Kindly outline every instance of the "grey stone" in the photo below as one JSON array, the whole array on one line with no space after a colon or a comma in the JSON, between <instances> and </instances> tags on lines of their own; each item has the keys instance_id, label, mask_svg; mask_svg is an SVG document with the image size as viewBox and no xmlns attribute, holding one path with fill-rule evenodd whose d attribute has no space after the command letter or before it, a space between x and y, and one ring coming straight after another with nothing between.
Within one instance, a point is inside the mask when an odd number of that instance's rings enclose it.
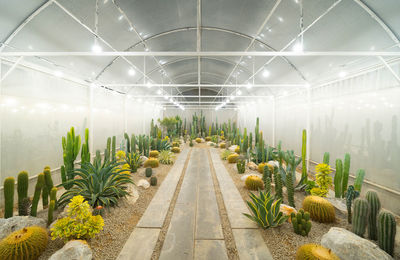
<instances>
[{"instance_id":1,"label":"grey stone","mask_svg":"<svg viewBox=\"0 0 400 260\"><path fill-rule=\"evenodd\" d=\"M151 259L151 257L159 236L160 230L159 228L135 228L131 234L122 250L117 258L119 260L125 260L146 259Z\"/></svg>"},{"instance_id":2,"label":"grey stone","mask_svg":"<svg viewBox=\"0 0 400 260\"><path fill-rule=\"evenodd\" d=\"M195 243L195 254L194 259L197 260L208 260L212 259L219 260L226 260L228 259L225 245L224 240L196 240Z\"/></svg>"},{"instance_id":3,"label":"grey stone","mask_svg":"<svg viewBox=\"0 0 400 260\"><path fill-rule=\"evenodd\" d=\"M140 187L144 187L142 188L146 189L150 187L150 183L145 179L142 179L138 181L137 186Z\"/></svg>"},{"instance_id":4,"label":"grey stone","mask_svg":"<svg viewBox=\"0 0 400 260\"><path fill-rule=\"evenodd\" d=\"M244 260L255 260L259 259L268 260L273 260L273 258L260 233L259 229L232 229L235 241L239 256L239 259Z\"/></svg>"},{"instance_id":5,"label":"grey stone","mask_svg":"<svg viewBox=\"0 0 400 260\"><path fill-rule=\"evenodd\" d=\"M40 226L46 228L46 221L43 219L30 216L15 216L13 217L5 219L1 218L0 219L0 240L6 237L13 232L29 226Z\"/></svg>"},{"instance_id":6,"label":"grey stone","mask_svg":"<svg viewBox=\"0 0 400 260\"><path fill-rule=\"evenodd\" d=\"M382 250L377 245L370 241L366 239L362 238L355 234L345 229L336 227L332 227L329 232L324 235L321 240L321 244L325 247L331 249L340 259L345 260L361 259L364 260L389 260L393 258Z\"/></svg>"},{"instance_id":7,"label":"grey stone","mask_svg":"<svg viewBox=\"0 0 400 260\"><path fill-rule=\"evenodd\" d=\"M49 260L91 260L92 258L92 252L85 240L72 240L65 244L64 247L59 250L50 257Z\"/></svg>"}]
</instances>

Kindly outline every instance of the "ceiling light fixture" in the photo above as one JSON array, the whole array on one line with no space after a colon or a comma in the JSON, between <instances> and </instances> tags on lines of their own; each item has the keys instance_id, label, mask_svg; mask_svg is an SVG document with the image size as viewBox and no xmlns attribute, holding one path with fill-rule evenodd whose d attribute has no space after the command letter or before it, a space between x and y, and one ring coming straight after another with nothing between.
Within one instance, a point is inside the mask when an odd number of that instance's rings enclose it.
<instances>
[{"instance_id":1,"label":"ceiling light fixture","mask_svg":"<svg viewBox=\"0 0 400 260\"><path fill-rule=\"evenodd\" d=\"M297 42L293 47L292 51L293 50L295 52L302 52L303 50L303 44L301 42Z\"/></svg>"},{"instance_id":2,"label":"ceiling light fixture","mask_svg":"<svg viewBox=\"0 0 400 260\"><path fill-rule=\"evenodd\" d=\"M96 44L95 43L92 47L92 52L93 52L97 53L102 52L102 47Z\"/></svg>"},{"instance_id":3,"label":"ceiling light fixture","mask_svg":"<svg viewBox=\"0 0 400 260\"><path fill-rule=\"evenodd\" d=\"M270 72L269 71L265 69L262 74L264 78L265 77L266 78L270 76Z\"/></svg>"},{"instance_id":4,"label":"ceiling light fixture","mask_svg":"<svg viewBox=\"0 0 400 260\"><path fill-rule=\"evenodd\" d=\"M136 73L136 71L132 68L131 67L128 71L128 73L130 76L134 76Z\"/></svg>"},{"instance_id":5,"label":"ceiling light fixture","mask_svg":"<svg viewBox=\"0 0 400 260\"><path fill-rule=\"evenodd\" d=\"M242 91L241 90L237 90L237 95L239 95L239 97L242 93Z\"/></svg>"},{"instance_id":6,"label":"ceiling light fixture","mask_svg":"<svg viewBox=\"0 0 400 260\"><path fill-rule=\"evenodd\" d=\"M157 92L158 95L161 95L162 93L161 89L158 89Z\"/></svg>"},{"instance_id":7,"label":"ceiling light fixture","mask_svg":"<svg viewBox=\"0 0 400 260\"><path fill-rule=\"evenodd\" d=\"M251 89L253 86L249 81L246 85L247 90L248 89Z\"/></svg>"},{"instance_id":8,"label":"ceiling light fixture","mask_svg":"<svg viewBox=\"0 0 400 260\"><path fill-rule=\"evenodd\" d=\"M123 15L120 15L118 18L119 22L120 21L123 19Z\"/></svg>"},{"instance_id":9,"label":"ceiling light fixture","mask_svg":"<svg viewBox=\"0 0 400 260\"><path fill-rule=\"evenodd\" d=\"M283 22L285 20L281 17L278 17L279 22Z\"/></svg>"},{"instance_id":10,"label":"ceiling light fixture","mask_svg":"<svg viewBox=\"0 0 400 260\"><path fill-rule=\"evenodd\" d=\"M338 75L339 75L339 77L343 78L348 74L344 71L340 71Z\"/></svg>"},{"instance_id":11,"label":"ceiling light fixture","mask_svg":"<svg viewBox=\"0 0 400 260\"><path fill-rule=\"evenodd\" d=\"M146 88L151 88L152 87L152 83L151 82L147 82L146 86L148 87Z\"/></svg>"}]
</instances>

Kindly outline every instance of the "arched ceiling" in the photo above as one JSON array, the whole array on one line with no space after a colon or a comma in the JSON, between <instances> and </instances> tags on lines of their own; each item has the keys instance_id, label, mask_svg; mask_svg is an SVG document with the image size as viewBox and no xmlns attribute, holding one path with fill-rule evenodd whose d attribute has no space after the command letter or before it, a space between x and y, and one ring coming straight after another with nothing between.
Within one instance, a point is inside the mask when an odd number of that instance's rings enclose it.
<instances>
[{"instance_id":1,"label":"arched ceiling","mask_svg":"<svg viewBox=\"0 0 400 260\"><path fill-rule=\"evenodd\" d=\"M12 0L0 0L0 51L91 51L94 45L99 45L104 51L291 51L302 38L304 51L359 51L382 50L399 51L400 25L400 4L398 0L374 1L370 0L159 0ZM212 96L221 94L226 96L235 95L236 88L224 88L213 84L310 84L334 77L341 71L357 71L362 67L378 63L377 58L335 57L253 57L249 56L239 57L123 57L49 57L45 59L38 57L25 57L24 61L40 65L47 68L60 70L86 81L110 86L119 92L134 94L144 90L148 93L155 94L158 88L144 88L137 85L150 81L156 84L200 84L211 86L194 87L167 87L163 90L171 95L195 95ZM289 89L283 86L272 88L242 88L246 95L277 95ZM188 101L196 98L181 99ZM265 77L265 69L269 75Z\"/></svg>"}]
</instances>

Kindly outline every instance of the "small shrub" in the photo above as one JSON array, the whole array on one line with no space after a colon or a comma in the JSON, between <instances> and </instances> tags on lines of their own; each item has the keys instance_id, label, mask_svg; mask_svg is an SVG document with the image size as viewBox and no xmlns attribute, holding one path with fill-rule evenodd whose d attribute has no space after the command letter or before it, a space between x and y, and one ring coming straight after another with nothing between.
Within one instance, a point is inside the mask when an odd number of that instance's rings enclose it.
<instances>
[{"instance_id":1,"label":"small shrub","mask_svg":"<svg viewBox=\"0 0 400 260\"><path fill-rule=\"evenodd\" d=\"M159 166L159 161L155 158L150 158L152 157L148 158L144 163L143 165L145 168L152 167L150 168L155 168Z\"/></svg>"},{"instance_id":2,"label":"small shrub","mask_svg":"<svg viewBox=\"0 0 400 260\"><path fill-rule=\"evenodd\" d=\"M236 153L232 153L234 154L230 154L227 158L227 161L230 163L236 163L238 161L239 157L240 156Z\"/></svg>"},{"instance_id":3,"label":"small shrub","mask_svg":"<svg viewBox=\"0 0 400 260\"><path fill-rule=\"evenodd\" d=\"M246 188L250 190L258 190L263 188L263 182L261 178L257 176L251 175L246 178L245 183Z\"/></svg>"},{"instance_id":4,"label":"small shrub","mask_svg":"<svg viewBox=\"0 0 400 260\"><path fill-rule=\"evenodd\" d=\"M158 159L161 164L166 164L168 165L173 164L173 160L172 159L173 157L173 153L169 151L165 150L163 151L161 151L159 155Z\"/></svg>"},{"instance_id":5,"label":"small shrub","mask_svg":"<svg viewBox=\"0 0 400 260\"><path fill-rule=\"evenodd\" d=\"M225 143L221 143L220 142L219 147L222 149L226 148L226 144Z\"/></svg>"},{"instance_id":6,"label":"small shrub","mask_svg":"<svg viewBox=\"0 0 400 260\"><path fill-rule=\"evenodd\" d=\"M327 194L329 189L332 184L332 177L330 176L331 170L329 165L327 164L318 164L316 167L316 172L317 170L316 177L316 182L318 186L318 190L314 188L312 189L311 190L311 195L326 197Z\"/></svg>"},{"instance_id":7,"label":"small shrub","mask_svg":"<svg viewBox=\"0 0 400 260\"><path fill-rule=\"evenodd\" d=\"M201 138L197 138L194 140L198 143L201 143L202 139L201 141Z\"/></svg>"},{"instance_id":8,"label":"small shrub","mask_svg":"<svg viewBox=\"0 0 400 260\"><path fill-rule=\"evenodd\" d=\"M120 150L118 152L117 150L116 157L118 160L122 160L126 155L124 151Z\"/></svg>"},{"instance_id":9,"label":"small shrub","mask_svg":"<svg viewBox=\"0 0 400 260\"><path fill-rule=\"evenodd\" d=\"M93 216L90 210L90 206L86 200L85 202L83 197L79 195L74 197L69 204L67 211L67 217L57 220L53 228L51 228L51 232L52 240L59 238L63 239L64 242L75 239L82 239L86 240L95 237L96 234L103 230L104 222L103 218L99 215Z\"/></svg>"},{"instance_id":10,"label":"small shrub","mask_svg":"<svg viewBox=\"0 0 400 260\"><path fill-rule=\"evenodd\" d=\"M151 151L149 153L149 157L158 158L159 154L160 153L156 150Z\"/></svg>"},{"instance_id":11,"label":"small shrub","mask_svg":"<svg viewBox=\"0 0 400 260\"><path fill-rule=\"evenodd\" d=\"M180 148L178 147L172 147L171 151L174 153L180 153Z\"/></svg>"}]
</instances>

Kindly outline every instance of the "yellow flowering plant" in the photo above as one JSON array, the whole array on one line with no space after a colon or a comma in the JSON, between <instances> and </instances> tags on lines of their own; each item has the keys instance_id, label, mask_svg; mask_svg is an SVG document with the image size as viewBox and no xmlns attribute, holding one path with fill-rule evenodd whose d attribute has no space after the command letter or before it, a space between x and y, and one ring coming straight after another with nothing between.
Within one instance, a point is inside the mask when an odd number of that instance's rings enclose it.
<instances>
[{"instance_id":1,"label":"yellow flowering plant","mask_svg":"<svg viewBox=\"0 0 400 260\"><path fill-rule=\"evenodd\" d=\"M59 238L66 242L70 240L77 239L82 239L86 240L92 238L102 230L103 231L104 221L101 215L92 216L91 208L87 201L84 201L84 198L79 195L72 198L70 203L68 204L67 213L67 217L58 220L51 229L51 234L52 240Z\"/></svg>"},{"instance_id":2,"label":"yellow flowering plant","mask_svg":"<svg viewBox=\"0 0 400 260\"><path fill-rule=\"evenodd\" d=\"M316 173L317 171L316 178L316 182L318 186L311 189L310 193L313 195L322 197L326 197L330 188L332 184L332 178L330 175L332 171L329 165L327 164L318 164L316 167Z\"/></svg>"}]
</instances>

